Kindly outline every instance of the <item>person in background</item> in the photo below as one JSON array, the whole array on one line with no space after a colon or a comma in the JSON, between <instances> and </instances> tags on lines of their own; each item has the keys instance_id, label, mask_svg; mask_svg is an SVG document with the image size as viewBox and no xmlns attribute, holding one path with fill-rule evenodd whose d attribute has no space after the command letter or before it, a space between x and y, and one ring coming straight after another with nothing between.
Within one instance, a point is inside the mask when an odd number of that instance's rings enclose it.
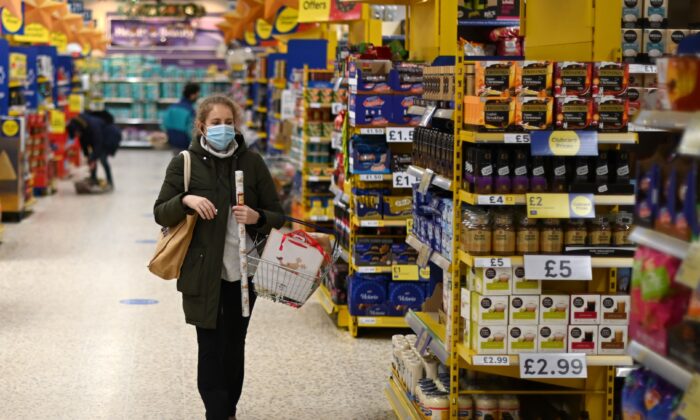
<instances>
[{"instance_id":1,"label":"person in background","mask_svg":"<svg viewBox=\"0 0 700 420\"><path fill-rule=\"evenodd\" d=\"M195 114L195 110L194 106L200 94L200 88L199 84L189 82L184 86L182 97L178 103L172 105L167 109L162 122L162 129L167 133L168 142L176 155L189 148L191 141L191 136Z\"/></svg>"},{"instance_id":2,"label":"person in background","mask_svg":"<svg viewBox=\"0 0 700 420\"><path fill-rule=\"evenodd\" d=\"M88 160L88 164L90 168L90 181L93 186L98 187L99 183L97 177L97 164L98 160L102 164L108 185L106 190L111 191L114 187L114 183L108 157L115 154L121 140L121 134L114 124L109 124L109 119L113 120L110 115L94 114L84 112L70 120L67 126L67 130L70 137L74 138L78 137L84 154ZM115 137L115 132L110 126L115 128L119 135Z\"/></svg>"}]
</instances>

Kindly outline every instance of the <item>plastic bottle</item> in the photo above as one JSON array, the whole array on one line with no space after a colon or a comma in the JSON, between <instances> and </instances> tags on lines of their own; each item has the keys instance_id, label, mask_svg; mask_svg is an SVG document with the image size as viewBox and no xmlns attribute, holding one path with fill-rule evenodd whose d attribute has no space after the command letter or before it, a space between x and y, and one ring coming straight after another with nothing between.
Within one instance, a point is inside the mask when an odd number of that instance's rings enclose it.
<instances>
[{"instance_id":1,"label":"plastic bottle","mask_svg":"<svg viewBox=\"0 0 700 420\"><path fill-rule=\"evenodd\" d=\"M519 401L517 397L512 395L504 395L498 398L498 407L501 420L520 420L520 408Z\"/></svg>"},{"instance_id":2,"label":"plastic bottle","mask_svg":"<svg viewBox=\"0 0 700 420\"><path fill-rule=\"evenodd\" d=\"M469 395L459 395L458 400L458 420L472 420L473 405L474 405L472 397Z\"/></svg>"},{"instance_id":3,"label":"plastic bottle","mask_svg":"<svg viewBox=\"0 0 700 420\"><path fill-rule=\"evenodd\" d=\"M475 398L474 417L473 415L474 420L494 420L498 419L498 399L486 395L476 396Z\"/></svg>"},{"instance_id":4,"label":"plastic bottle","mask_svg":"<svg viewBox=\"0 0 700 420\"><path fill-rule=\"evenodd\" d=\"M426 396L424 413L427 418L431 420L449 420L449 401L448 394L444 392L436 392L438 393L433 393Z\"/></svg>"}]
</instances>

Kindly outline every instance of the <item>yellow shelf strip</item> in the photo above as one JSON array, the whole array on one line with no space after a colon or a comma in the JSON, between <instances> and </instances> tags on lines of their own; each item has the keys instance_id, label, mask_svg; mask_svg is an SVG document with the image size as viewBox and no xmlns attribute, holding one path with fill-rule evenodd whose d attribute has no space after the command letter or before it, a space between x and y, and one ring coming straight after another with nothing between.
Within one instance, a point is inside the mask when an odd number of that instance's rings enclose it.
<instances>
[{"instance_id":1,"label":"yellow shelf strip","mask_svg":"<svg viewBox=\"0 0 700 420\"><path fill-rule=\"evenodd\" d=\"M355 272L368 274L379 273L391 273L393 267L389 266L358 266L352 262L352 267Z\"/></svg>"},{"instance_id":2,"label":"yellow shelf strip","mask_svg":"<svg viewBox=\"0 0 700 420\"><path fill-rule=\"evenodd\" d=\"M625 366L633 366L633 360L631 356L627 355L586 355L586 360L587 366L604 366L608 367ZM467 366L474 366L472 363L472 357L478 354L462 343L458 344L458 345L458 352L463 363ZM510 366L519 366L519 355L508 355Z\"/></svg>"},{"instance_id":3,"label":"yellow shelf strip","mask_svg":"<svg viewBox=\"0 0 700 420\"><path fill-rule=\"evenodd\" d=\"M506 143L506 135L510 136L521 135L523 139L527 139L520 143L513 143L516 144L525 144L529 143L529 133L485 133L467 130L462 130L460 133L459 138L462 142L486 144L493 143L495 144ZM638 133L634 132L629 132L625 133L598 133L598 144L636 144L638 141Z\"/></svg>"},{"instance_id":4,"label":"yellow shelf strip","mask_svg":"<svg viewBox=\"0 0 700 420\"><path fill-rule=\"evenodd\" d=\"M526 205L526 194L479 194L471 193L460 189L459 194L459 198L462 203L474 205L492 205L496 206L519 205ZM635 195L594 195L594 205L635 205Z\"/></svg>"},{"instance_id":5,"label":"yellow shelf strip","mask_svg":"<svg viewBox=\"0 0 700 420\"><path fill-rule=\"evenodd\" d=\"M407 222L406 219L394 220L378 220L360 219L357 215L353 215L352 222L354 226L365 227L405 227Z\"/></svg>"},{"instance_id":6,"label":"yellow shelf strip","mask_svg":"<svg viewBox=\"0 0 700 420\"><path fill-rule=\"evenodd\" d=\"M488 266L488 262L492 259L501 258L506 258L510 259L512 265L524 265L524 259L522 255L512 256L473 256L466 252L459 250L459 260L466 265L470 267ZM632 267L634 259L631 257L591 257L591 268L621 268ZM483 259L483 263L479 262Z\"/></svg>"},{"instance_id":7,"label":"yellow shelf strip","mask_svg":"<svg viewBox=\"0 0 700 420\"><path fill-rule=\"evenodd\" d=\"M382 316L357 316L357 323L358 327L373 328L404 328L409 327L404 317Z\"/></svg>"}]
</instances>

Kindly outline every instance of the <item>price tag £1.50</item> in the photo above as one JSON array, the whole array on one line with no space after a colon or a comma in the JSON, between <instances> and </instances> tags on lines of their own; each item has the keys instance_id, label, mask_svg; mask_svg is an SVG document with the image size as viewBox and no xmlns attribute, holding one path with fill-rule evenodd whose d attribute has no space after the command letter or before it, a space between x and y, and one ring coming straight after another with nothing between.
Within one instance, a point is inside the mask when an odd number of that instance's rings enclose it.
<instances>
[{"instance_id":1,"label":"price tag \u00a31.50","mask_svg":"<svg viewBox=\"0 0 700 420\"><path fill-rule=\"evenodd\" d=\"M390 127L386 129L386 139L387 143L408 143L413 142L415 128L411 127Z\"/></svg>"},{"instance_id":2,"label":"price tag \u00a31.50","mask_svg":"<svg viewBox=\"0 0 700 420\"><path fill-rule=\"evenodd\" d=\"M586 355L579 353L535 353L531 354L520 354L520 377L524 379L543 378L587 378L587 372Z\"/></svg>"},{"instance_id":3,"label":"price tag \u00a31.50","mask_svg":"<svg viewBox=\"0 0 700 420\"><path fill-rule=\"evenodd\" d=\"M532 280L592 280L592 275L591 256L558 255L524 255L525 278Z\"/></svg>"}]
</instances>

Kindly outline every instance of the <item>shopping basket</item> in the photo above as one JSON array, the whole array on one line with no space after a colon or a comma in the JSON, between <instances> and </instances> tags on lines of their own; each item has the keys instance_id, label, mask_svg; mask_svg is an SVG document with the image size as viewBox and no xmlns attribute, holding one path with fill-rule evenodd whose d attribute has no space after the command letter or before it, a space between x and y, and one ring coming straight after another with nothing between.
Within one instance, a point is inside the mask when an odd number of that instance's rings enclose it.
<instances>
[{"instance_id":1,"label":"shopping basket","mask_svg":"<svg viewBox=\"0 0 700 420\"><path fill-rule=\"evenodd\" d=\"M328 259L324 261L316 275L305 273L282 265L277 261L266 260L257 256L255 251L268 239L266 237L260 240L256 238L255 244L247 253L249 273L255 273L253 279L254 289L257 296L296 308L302 307L320 285L327 277L330 270L340 255L340 250L337 240L333 240L332 249ZM317 225L289 217L285 220L309 227L320 233L333 235L333 231L321 227Z\"/></svg>"}]
</instances>

